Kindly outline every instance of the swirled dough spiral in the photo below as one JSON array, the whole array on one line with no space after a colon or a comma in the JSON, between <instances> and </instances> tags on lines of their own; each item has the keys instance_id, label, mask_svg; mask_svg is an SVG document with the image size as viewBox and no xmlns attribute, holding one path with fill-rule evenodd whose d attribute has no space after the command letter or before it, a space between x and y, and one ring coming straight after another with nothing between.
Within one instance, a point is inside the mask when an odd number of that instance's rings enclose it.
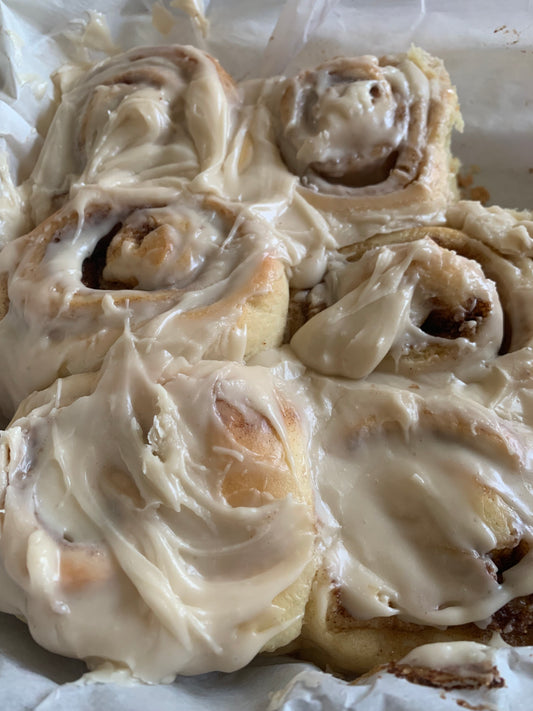
<instances>
[{"instance_id":1,"label":"swirled dough spiral","mask_svg":"<svg viewBox=\"0 0 533 711\"><path fill-rule=\"evenodd\" d=\"M533 271L531 261L523 257L504 255L466 233L446 227L435 226L414 228L376 237L343 249L347 261L330 275L330 289L321 290L326 304L334 302L307 321L292 337L291 345L303 362L321 373L356 378L364 377L377 369L400 372L414 377L419 373L436 371L452 373L469 380L482 378L490 365L504 352L516 351L531 344L533 333Z\"/></svg>"},{"instance_id":2,"label":"swirled dough spiral","mask_svg":"<svg viewBox=\"0 0 533 711\"><path fill-rule=\"evenodd\" d=\"M213 57L191 46L139 47L100 63L63 96L31 178L32 190L32 209L37 223L48 216L69 193L72 185L78 186L99 184L104 187L128 186L132 189L148 184L160 185L191 180L200 173L216 167L223 161L230 132L231 114L237 102L237 91L234 82Z\"/></svg>"},{"instance_id":3,"label":"swirled dough spiral","mask_svg":"<svg viewBox=\"0 0 533 711\"><path fill-rule=\"evenodd\" d=\"M31 233L9 244L0 256L0 270L4 275L5 295L4 316L0 323L0 361L4 370L0 382L3 412L11 413L24 396L53 382L57 376L97 369L111 344L126 328L139 329L170 354L196 360L203 357L241 359L262 348L278 345L285 325L288 296L285 264L266 225L214 200L179 193L172 204L164 202L150 206L113 200L111 195L79 194L76 200L66 206Z\"/></svg>"},{"instance_id":4,"label":"swirled dough spiral","mask_svg":"<svg viewBox=\"0 0 533 711\"><path fill-rule=\"evenodd\" d=\"M286 388L264 368L204 360L193 367L178 358L164 375L155 373L144 347L125 337L114 346L101 373L74 375L25 400L2 437L2 528L0 543L3 565L0 605L26 619L36 640L49 649L87 660L95 668L103 659L128 668L139 679L153 681L214 670L230 671L244 666L263 648L274 649L298 635L314 568L315 528L311 485L306 453L307 426L304 413L290 400Z\"/></svg>"},{"instance_id":5,"label":"swirled dough spiral","mask_svg":"<svg viewBox=\"0 0 533 711\"><path fill-rule=\"evenodd\" d=\"M313 70L306 70L282 83L279 95L277 136L281 154L289 170L299 177L301 195L326 215L339 242L344 245L376 232L386 231L417 222L442 221L445 209L455 194L453 165L449 148L451 128L460 121L456 94L441 62L418 49L412 49L409 54L380 58L369 56L333 59Z\"/></svg>"}]
</instances>

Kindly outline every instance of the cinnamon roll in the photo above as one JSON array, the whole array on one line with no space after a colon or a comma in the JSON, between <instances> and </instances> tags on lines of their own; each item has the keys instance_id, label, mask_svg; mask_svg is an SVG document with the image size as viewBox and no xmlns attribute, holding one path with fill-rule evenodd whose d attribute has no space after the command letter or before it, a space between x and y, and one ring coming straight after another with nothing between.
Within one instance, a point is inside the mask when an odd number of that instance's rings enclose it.
<instances>
[{"instance_id":1,"label":"cinnamon roll","mask_svg":"<svg viewBox=\"0 0 533 711\"><path fill-rule=\"evenodd\" d=\"M420 373L448 372L470 381L482 378L490 365L504 353L517 351L530 345L533 334L533 266L527 258L503 254L466 233L446 227L427 226L381 235L342 249L345 260L330 272L328 284L321 287L323 309L304 324L292 337L291 346L304 362L318 372L354 378L364 377L377 369L390 372L396 371L413 377Z\"/></svg>"},{"instance_id":2,"label":"cinnamon roll","mask_svg":"<svg viewBox=\"0 0 533 711\"><path fill-rule=\"evenodd\" d=\"M506 255L533 257L533 212L525 210L520 211L503 208L498 206L484 207L478 202L463 200L450 206L447 212L447 222L449 226L462 231Z\"/></svg>"},{"instance_id":3,"label":"cinnamon roll","mask_svg":"<svg viewBox=\"0 0 533 711\"><path fill-rule=\"evenodd\" d=\"M122 185L133 188L140 183L164 185L178 181L189 181L199 174L219 165L223 160L230 131L231 113L237 102L237 91L233 81L213 57L191 46L139 47L101 63L79 80L63 97L46 137L41 153L31 177L32 193L31 203L36 223L46 218L66 199L72 187L99 184L104 187Z\"/></svg>"},{"instance_id":4,"label":"cinnamon roll","mask_svg":"<svg viewBox=\"0 0 533 711\"><path fill-rule=\"evenodd\" d=\"M456 197L455 177L456 165L450 155L450 135L454 125L461 125L456 93L441 61L414 47L408 54L381 58L369 56L333 59L313 70L306 70L275 87L274 114L277 118L277 138L281 154L289 170L299 178L301 194L327 218L341 246L377 232L388 231L412 224L442 221L447 204Z\"/></svg>"},{"instance_id":5,"label":"cinnamon roll","mask_svg":"<svg viewBox=\"0 0 533 711\"><path fill-rule=\"evenodd\" d=\"M321 537L325 546L323 567L315 582L306 615L301 646L321 662L358 673L400 657L415 646L430 642L458 640L488 641L494 628L506 635L505 622L515 612L514 625L530 620L524 601L533 593L533 520L531 432L499 418L496 414L453 393L444 395L441 390L403 390L399 388L317 379L315 385L320 404L320 427L313 437L312 458L316 462L319 499L323 501Z\"/></svg>"},{"instance_id":6,"label":"cinnamon roll","mask_svg":"<svg viewBox=\"0 0 533 711\"><path fill-rule=\"evenodd\" d=\"M315 527L310 479L306 455L306 415L291 401L286 388L265 368L206 361L191 366L179 360L163 377L153 370L149 356L127 336L114 345L100 374L74 375L26 399L2 437L3 478L0 550L7 584L0 588L1 609L15 611L26 620L35 639L50 650L86 660L93 669L107 660L129 669L136 678L151 682L171 679L176 673L197 674L213 670L232 671L245 665L262 649L272 650L294 638L299 632L315 566Z\"/></svg>"},{"instance_id":7,"label":"cinnamon roll","mask_svg":"<svg viewBox=\"0 0 533 711\"><path fill-rule=\"evenodd\" d=\"M171 357L184 356L193 361L204 357L241 360L260 349L280 344L289 300L285 264L267 225L213 199L196 197L183 193L172 203L132 204L99 195L83 193L31 233L9 244L0 256L0 270L5 288L2 319L0 323L0 362L4 370L0 380L0 400L7 416L28 393L49 385L59 376L97 369L109 347L126 327L142 333Z\"/></svg>"}]
</instances>

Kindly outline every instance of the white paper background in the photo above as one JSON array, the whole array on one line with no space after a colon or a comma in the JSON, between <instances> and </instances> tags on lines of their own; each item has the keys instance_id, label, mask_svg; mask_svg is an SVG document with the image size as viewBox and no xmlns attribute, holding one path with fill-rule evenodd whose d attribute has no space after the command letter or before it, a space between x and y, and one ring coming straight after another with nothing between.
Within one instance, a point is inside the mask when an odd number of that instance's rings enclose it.
<instances>
[{"instance_id":1,"label":"white paper background","mask_svg":"<svg viewBox=\"0 0 533 711\"><path fill-rule=\"evenodd\" d=\"M66 62L84 59L78 42L71 39L81 34L88 10L105 11L113 40L122 50L140 44L179 42L195 43L213 53L237 79L293 70L338 54L404 52L412 41L443 58L457 88L466 125L464 134L455 138L454 147L466 171L475 163L480 169L473 180L489 190L492 202L510 207L533 208L533 0L498 1L488 0L383 0L373 3L344 0L270 0L212 0L207 12L212 28L206 41L186 15L166 4L176 21L164 37L151 24L151 0L46 0L0 0L0 147L8 147L12 176L21 179L29 172L41 141L36 125L43 131L49 119L52 90L49 73ZM118 709L140 710L203 709L259 711L350 708L359 711L389 711L456 708L458 699L496 709L529 710L533 693L532 650L497 650L495 660L507 681L506 688L478 693L444 693L381 674L360 686L350 686L301 663L260 661L232 675L213 674L157 687L75 683L85 669L81 663L52 655L34 645L23 623L0 614L0 705L9 710ZM101 59L104 54L90 51L85 58ZM8 184L0 182L0 191L7 194Z\"/></svg>"}]
</instances>

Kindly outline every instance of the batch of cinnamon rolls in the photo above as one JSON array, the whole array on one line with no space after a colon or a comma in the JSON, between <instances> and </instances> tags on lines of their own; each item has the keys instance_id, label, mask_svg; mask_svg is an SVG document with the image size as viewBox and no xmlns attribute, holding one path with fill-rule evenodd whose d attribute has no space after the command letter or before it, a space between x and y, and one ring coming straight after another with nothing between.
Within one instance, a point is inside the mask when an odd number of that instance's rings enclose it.
<instances>
[{"instance_id":1,"label":"batch of cinnamon rolls","mask_svg":"<svg viewBox=\"0 0 533 711\"><path fill-rule=\"evenodd\" d=\"M337 58L298 74L238 83L210 56L191 46L139 48L105 61L85 73L64 93L25 190L32 231L8 242L0 253L0 407L5 419L0 439L0 609L25 619L35 640L51 651L85 660L91 669L108 663L148 682L169 681L179 674L237 670L261 652L289 652L352 676L401 657L419 644L459 640L488 642L497 634L509 645L533 644L533 215L459 200L449 137L461 123L456 93L441 61L416 48L398 56Z\"/></svg>"}]
</instances>

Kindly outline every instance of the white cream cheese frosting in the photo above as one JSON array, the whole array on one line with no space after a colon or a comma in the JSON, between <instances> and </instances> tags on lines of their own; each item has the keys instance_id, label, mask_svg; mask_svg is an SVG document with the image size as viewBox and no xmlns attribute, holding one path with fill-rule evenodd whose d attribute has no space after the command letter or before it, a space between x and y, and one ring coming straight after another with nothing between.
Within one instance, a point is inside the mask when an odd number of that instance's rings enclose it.
<instances>
[{"instance_id":1,"label":"white cream cheese frosting","mask_svg":"<svg viewBox=\"0 0 533 711\"><path fill-rule=\"evenodd\" d=\"M505 209L495 205L486 207L475 201L462 200L450 206L447 211L447 220L451 227L461 230L501 252L508 255L533 257L533 213L527 210L521 211Z\"/></svg>"},{"instance_id":2,"label":"white cream cheese frosting","mask_svg":"<svg viewBox=\"0 0 533 711\"><path fill-rule=\"evenodd\" d=\"M357 620L398 615L401 619L423 625L457 625L473 622L482 623L513 598L531 593L533 581L533 500L531 496L531 433L456 395L445 396L437 390L405 389L322 378L313 380L312 389L317 404L318 429L313 438L313 459L319 496L326 508L324 565L346 611ZM509 569L500 572L490 556L494 550L517 547L522 540L523 558Z\"/></svg>"},{"instance_id":3,"label":"white cream cheese frosting","mask_svg":"<svg viewBox=\"0 0 533 711\"><path fill-rule=\"evenodd\" d=\"M63 96L30 180L33 187L31 205L37 221L41 221L52 212L56 199L69 193L73 184L80 186L102 183L107 187L121 185L134 188L144 184L164 185L192 179L201 172L215 169L223 160L230 131L231 116L238 99L235 84L212 57L193 47L168 46L136 49L114 57L98 65Z\"/></svg>"},{"instance_id":4,"label":"white cream cheese frosting","mask_svg":"<svg viewBox=\"0 0 533 711\"><path fill-rule=\"evenodd\" d=\"M291 345L301 360L318 372L355 378L365 377L380 366L387 355L396 363L413 352L431 356L430 348L441 350L433 368L459 369L459 363L464 369L474 361L481 363L496 356L503 340L503 313L495 283L486 278L479 266L447 250L443 250L430 240L424 240L368 251L355 263L347 265L336 280L335 303L312 318L292 338ZM488 304L490 311L482 319L468 313L468 304L471 311L480 304ZM427 324L435 313L442 314L440 329ZM447 333L440 335L445 320L448 327L456 325L452 339ZM319 333L323 338L324 348L313 347L319 340ZM441 354L448 349L452 350L448 357Z\"/></svg>"},{"instance_id":5,"label":"white cream cheese frosting","mask_svg":"<svg viewBox=\"0 0 533 711\"><path fill-rule=\"evenodd\" d=\"M390 175L389 156L402 149L408 139L410 112L416 102L420 104L418 120L427 121L429 90L427 79L419 68L409 60L402 61L398 67L390 66L381 67L377 58L368 56L352 62L348 60L336 60L312 73L301 75L297 89L285 94L286 105L282 104L281 150L289 167L309 185L332 192L342 190L341 186L352 187L370 195L377 189L387 191L387 185L380 185L398 175ZM417 140L423 141L426 134L425 125L417 126ZM416 170L416 164L411 166L411 170Z\"/></svg>"},{"instance_id":6,"label":"white cream cheese frosting","mask_svg":"<svg viewBox=\"0 0 533 711\"><path fill-rule=\"evenodd\" d=\"M466 232L440 226L414 228L373 237L365 242L344 248L341 255L330 262L324 281L310 292L306 301L315 300L322 309L292 335L291 345L300 359L317 372L354 378L362 378L377 370L402 373L412 376L441 371L454 374L467 382L480 382L490 377L493 368L503 367L522 351L529 349L533 333L533 319L530 305L533 297L533 274L531 260L515 255L505 255Z\"/></svg>"},{"instance_id":7,"label":"white cream cheese frosting","mask_svg":"<svg viewBox=\"0 0 533 711\"><path fill-rule=\"evenodd\" d=\"M298 192L324 216L340 246L362 240L378 232L385 232L415 224L443 222L446 207L455 197L454 173L457 167L451 159L449 148L450 133L454 126L461 127L456 94L442 63L417 48L413 48L404 56L335 58L313 69L304 70L294 77L273 83L269 98L264 99L271 107L280 153L290 171L298 177Z\"/></svg>"},{"instance_id":8,"label":"white cream cheese frosting","mask_svg":"<svg viewBox=\"0 0 533 711\"><path fill-rule=\"evenodd\" d=\"M150 366L150 356L140 354L130 336L122 338L111 353L100 376L90 374L71 377L28 399L2 437L1 449L6 461L0 546L5 570L19 592L2 586L2 608L23 615L36 639L51 650L87 659L93 667L103 658L130 669L138 678L154 682L179 673L193 674L215 669L230 671L248 663L271 639L301 622L312 570L315 529L305 454L306 422L266 368L204 361L193 367L177 360L159 382Z\"/></svg>"},{"instance_id":9,"label":"white cream cheese frosting","mask_svg":"<svg viewBox=\"0 0 533 711\"><path fill-rule=\"evenodd\" d=\"M108 194L79 192L75 199L31 234L9 244L0 256L0 269L6 281L5 314L0 323L0 358L5 372L0 379L2 410L9 416L26 394L51 384L57 376L97 369L110 345L122 333L127 323L134 329L146 326L173 355L197 359L205 357L240 360L261 347L278 345L283 332L288 299L285 258L268 225L214 200L179 192L169 204L160 198L150 206Z\"/></svg>"}]
</instances>

